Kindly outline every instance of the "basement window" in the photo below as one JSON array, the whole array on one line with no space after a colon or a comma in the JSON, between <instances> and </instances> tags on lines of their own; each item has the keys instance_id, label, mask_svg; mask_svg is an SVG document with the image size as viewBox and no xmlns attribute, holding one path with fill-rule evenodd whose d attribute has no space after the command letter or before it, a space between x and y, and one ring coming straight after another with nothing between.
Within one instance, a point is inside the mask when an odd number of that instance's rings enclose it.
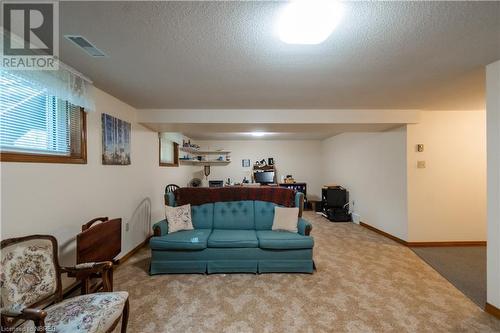
<instances>
[{"instance_id":1,"label":"basement window","mask_svg":"<svg viewBox=\"0 0 500 333\"><path fill-rule=\"evenodd\" d=\"M72 163L81 164L86 164L86 114L82 108L48 94L46 90L32 84L24 78L8 73L3 73L0 77L0 160L10 162Z\"/></svg>"}]
</instances>

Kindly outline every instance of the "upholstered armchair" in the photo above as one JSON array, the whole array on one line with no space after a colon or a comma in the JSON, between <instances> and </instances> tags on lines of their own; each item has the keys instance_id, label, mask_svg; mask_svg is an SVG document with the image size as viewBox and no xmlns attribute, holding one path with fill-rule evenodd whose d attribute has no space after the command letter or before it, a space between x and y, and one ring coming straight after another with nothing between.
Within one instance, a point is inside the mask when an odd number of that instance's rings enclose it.
<instances>
[{"instance_id":1,"label":"upholstered armchair","mask_svg":"<svg viewBox=\"0 0 500 333\"><path fill-rule=\"evenodd\" d=\"M74 333L87 332L91 333L112 332L122 319L121 333L126 333L129 307L127 292L111 292L111 286L107 273L112 267L112 262L89 263L81 264L74 267L60 267L58 261L58 248L56 238L46 235L34 235L10 239L1 241L1 274L0 279L1 301L1 332L13 331L16 326L19 331L34 332L33 327L28 327L34 324L37 332L63 332ZM83 275L99 273L103 278L103 292L78 296L64 300L62 298L61 273L69 273L73 275Z\"/></svg>"}]
</instances>

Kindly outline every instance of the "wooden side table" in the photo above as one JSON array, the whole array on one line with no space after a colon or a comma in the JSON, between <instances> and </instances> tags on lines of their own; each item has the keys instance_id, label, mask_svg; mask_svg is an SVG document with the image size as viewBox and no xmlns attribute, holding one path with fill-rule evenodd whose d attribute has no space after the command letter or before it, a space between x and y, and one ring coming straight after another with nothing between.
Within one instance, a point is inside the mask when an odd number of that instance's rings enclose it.
<instances>
[{"instance_id":1,"label":"wooden side table","mask_svg":"<svg viewBox=\"0 0 500 333\"><path fill-rule=\"evenodd\" d=\"M314 212L318 211L316 209L318 203L320 203L320 201L316 200L309 200L310 205L311 203L311 208L313 212Z\"/></svg>"}]
</instances>

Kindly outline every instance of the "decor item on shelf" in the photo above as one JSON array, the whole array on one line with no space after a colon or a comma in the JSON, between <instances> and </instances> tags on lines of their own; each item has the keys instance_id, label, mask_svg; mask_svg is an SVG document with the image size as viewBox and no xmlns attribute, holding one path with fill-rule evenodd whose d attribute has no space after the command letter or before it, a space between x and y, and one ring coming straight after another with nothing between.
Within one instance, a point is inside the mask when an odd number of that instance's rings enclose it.
<instances>
[{"instance_id":1,"label":"decor item on shelf","mask_svg":"<svg viewBox=\"0 0 500 333\"><path fill-rule=\"evenodd\" d=\"M250 159L242 159L242 167L250 167Z\"/></svg>"},{"instance_id":2,"label":"decor item on shelf","mask_svg":"<svg viewBox=\"0 0 500 333\"><path fill-rule=\"evenodd\" d=\"M191 144L191 141L189 140L187 141L183 139L183 146L184 148L188 148L195 149L195 150L200 149L200 146L195 144Z\"/></svg>"},{"instance_id":3,"label":"decor item on shelf","mask_svg":"<svg viewBox=\"0 0 500 333\"><path fill-rule=\"evenodd\" d=\"M208 175L209 176L211 171L210 169L210 165L205 165L204 168L204 174L207 179L208 179Z\"/></svg>"},{"instance_id":4,"label":"decor item on shelf","mask_svg":"<svg viewBox=\"0 0 500 333\"><path fill-rule=\"evenodd\" d=\"M102 113L102 164L107 165L131 165L130 149L131 123L119 119L107 114Z\"/></svg>"},{"instance_id":5,"label":"decor item on shelf","mask_svg":"<svg viewBox=\"0 0 500 333\"><path fill-rule=\"evenodd\" d=\"M189 147L180 147L179 150L185 153L179 160L183 163L181 164L196 165L198 164L203 165L226 165L231 162L230 155L231 152L222 149L214 150L208 150L196 149Z\"/></svg>"},{"instance_id":6,"label":"decor item on shelf","mask_svg":"<svg viewBox=\"0 0 500 333\"><path fill-rule=\"evenodd\" d=\"M295 181L292 175L287 175L284 180L284 183L287 184L291 184L295 183Z\"/></svg>"},{"instance_id":7,"label":"decor item on shelf","mask_svg":"<svg viewBox=\"0 0 500 333\"><path fill-rule=\"evenodd\" d=\"M55 237L48 235L32 235L23 237L2 240L0 245L1 251L2 276L1 293L2 297L1 330L5 332L14 332L15 327L19 325L21 321L28 321L33 323L35 327L25 327L34 332L89 332L98 333L111 332L118 325L121 317L121 332L125 333L128 321L129 307L128 292L111 292L108 272L112 269L112 261L84 263L71 267L60 267L58 259L58 245ZM82 275L100 274L103 280L103 288L105 292L88 294L74 297L62 301L63 295L61 277L65 273L70 273L77 276Z\"/></svg>"},{"instance_id":8,"label":"decor item on shelf","mask_svg":"<svg viewBox=\"0 0 500 333\"><path fill-rule=\"evenodd\" d=\"M263 160L257 161L254 163L254 166L261 167L267 166L267 163L265 159L261 159Z\"/></svg>"},{"instance_id":9,"label":"decor item on shelf","mask_svg":"<svg viewBox=\"0 0 500 333\"><path fill-rule=\"evenodd\" d=\"M272 158L268 158L268 165L270 166L274 165L274 159Z\"/></svg>"},{"instance_id":10,"label":"decor item on shelf","mask_svg":"<svg viewBox=\"0 0 500 333\"><path fill-rule=\"evenodd\" d=\"M192 187L201 187L202 183L202 182L203 181L198 178L194 178L190 181L189 186Z\"/></svg>"}]
</instances>

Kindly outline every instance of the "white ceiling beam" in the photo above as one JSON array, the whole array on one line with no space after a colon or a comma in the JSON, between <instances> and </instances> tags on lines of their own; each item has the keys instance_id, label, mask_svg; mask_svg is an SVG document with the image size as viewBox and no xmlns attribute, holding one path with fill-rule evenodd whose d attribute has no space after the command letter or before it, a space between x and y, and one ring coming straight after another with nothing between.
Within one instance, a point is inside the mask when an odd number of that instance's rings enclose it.
<instances>
[{"instance_id":1,"label":"white ceiling beam","mask_svg":"<svg viewBox=\"0 0 500 333\"><path fill-rule=\"evenodd\" d=\"M208 109L140 109L138 113L138 122L145 124L159 123L168 124L183 124L187 123L192 124L410 124L419 122L419 110L358 110L290 109L238 109L232 110L226 109L222 110Z\"/></svg>"}]
</instances>

